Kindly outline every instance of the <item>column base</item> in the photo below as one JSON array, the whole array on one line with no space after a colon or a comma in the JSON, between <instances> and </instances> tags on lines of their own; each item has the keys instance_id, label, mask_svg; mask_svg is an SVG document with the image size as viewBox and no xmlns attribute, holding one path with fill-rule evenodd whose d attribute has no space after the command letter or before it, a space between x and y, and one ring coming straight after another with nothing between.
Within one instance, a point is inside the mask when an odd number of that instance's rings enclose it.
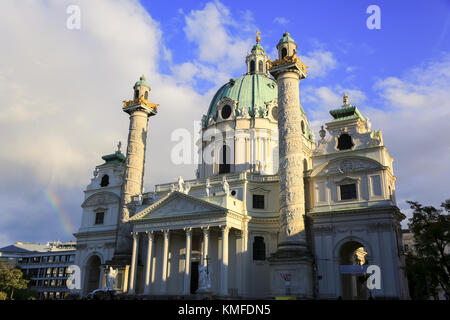
<instances>
[{"instance_id":1,"label":"column base","mask_svg":"<svg viewBox=\"0 0 450 320\"><path fill-rule=\"evenodd\" d=\"M313 258L310 252L305 247L296 245L286 245L280 246L278 250L268 259L269 263L271 287L271 294L276 297L295 297L301 299L314 299L313 274Z\"/></svg>"}]
</instances>

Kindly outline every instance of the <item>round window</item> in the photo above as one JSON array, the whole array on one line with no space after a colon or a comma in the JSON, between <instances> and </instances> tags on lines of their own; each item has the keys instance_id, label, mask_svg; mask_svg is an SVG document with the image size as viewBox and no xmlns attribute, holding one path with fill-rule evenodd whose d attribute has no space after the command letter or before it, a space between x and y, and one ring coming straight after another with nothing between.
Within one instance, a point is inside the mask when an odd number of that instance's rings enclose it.
<instances>
[{"instance_id":1,"label":"round window","mask_svg":"<svg viewBox=\"0 0 450 320\"><path fill-rule=\"evenodd\" d=\"M276 120L278 120L278 107L273 107L271 111L272 115L272 117Z\"/></svg>"},{"instance_id":2,"label":"round window","mask_svg":"<svg viewBox=\"0 0 450 320\"><path fill-rule=\"evenodd\" d=\"M225 105L221 110L221 115L223 119L228 119L230 117L232 110L230 106L229 105Z\"/></svg>"}]
</instances>

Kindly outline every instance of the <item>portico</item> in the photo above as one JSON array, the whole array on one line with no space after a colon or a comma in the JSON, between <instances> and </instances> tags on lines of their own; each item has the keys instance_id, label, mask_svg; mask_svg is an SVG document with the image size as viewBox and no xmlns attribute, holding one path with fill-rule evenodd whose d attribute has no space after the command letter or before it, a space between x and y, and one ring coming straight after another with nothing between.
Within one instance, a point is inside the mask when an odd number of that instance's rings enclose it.
<instances>
[{"instance_id":1,"label":"portico","mask_svg":"<svg viewBox=\"0 0 450 320\"><path fill-rule=\"evenodd\" d=\"M244 264L238 264L237 260L241 261L245 252L245 245L248 240L246 234L247 219L242 213L233 211L204 200L192 197L175 191L140 212L130 219L133 226L133 244L128 294L162 295L189 295L195 293L198 277L198 268L200 264L206 267L211 277L211 287L213 295L228 296L232 294L238 294L243 291L243 279L237 275ZM137 279L141 279L143 286L139 287ZM139 269L139 262L143 263Z\"/></svg>"}]
</instances>

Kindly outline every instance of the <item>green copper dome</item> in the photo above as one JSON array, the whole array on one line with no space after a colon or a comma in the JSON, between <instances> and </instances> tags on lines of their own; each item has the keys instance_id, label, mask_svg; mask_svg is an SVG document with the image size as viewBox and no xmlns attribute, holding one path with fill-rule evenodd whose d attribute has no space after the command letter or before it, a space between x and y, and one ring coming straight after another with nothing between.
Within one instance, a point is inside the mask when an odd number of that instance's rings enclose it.
<instances>
[{"instance_id":1,"label":"green copper dome","mask_svg":"<svg viewBox=\"0 0 450 320\"><path fill-rule=\"evenodd\" d=\"M254 45L251 51L252 53L256 54L265 55L265 51L263 47L258 43Z\"/></svg>"},{"instance_id":2,"label":"green copper dome","mask_svg":"<svg viewBox=\"0 0 450 320\"><path fill-rule=\"evenodd\" d=\"M135 83L134 87L141 86L145 86L150 89L150 85L149 84L146 80L145 76L143 74L140 78L140 80Z\"/></svg>"},{"instance_id":3,"label":"green copper dome","mask_svg":"<svg viewBox=\"0 0 450 320\"><path fill-rule=\"evenodd\" d=\"M295 41L291 38L289 33L287 32L286 31L283 35L283 36L278 43L277 48L280 44L288 42L295 43Z\"/></svg>"},{"instance_id":4,"label":"green copper dome","mask_svg":"<svg viewBox=\"0 0 450 320\"><path fill-rule=\"evenodd\" d=\"M208 119L212 114L215 118L217 104L223 97L227 97L238 102L238 108L248 108L251 115L254 107L263 107L265 102L269 102L277 98L278 92L276 81L273 79L261 74L248 74L236 79L232 79L226 84L219 89L213 98L210 104L207 115Z\"/></svg>"}]
</instances>

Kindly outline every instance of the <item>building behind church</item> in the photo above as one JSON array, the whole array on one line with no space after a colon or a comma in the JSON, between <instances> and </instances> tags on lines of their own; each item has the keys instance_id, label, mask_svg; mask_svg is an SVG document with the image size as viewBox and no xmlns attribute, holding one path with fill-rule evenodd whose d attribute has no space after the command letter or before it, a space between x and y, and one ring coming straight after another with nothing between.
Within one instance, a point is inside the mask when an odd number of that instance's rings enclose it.
<instances>
[{"instance_id":1,"label":"building behind church","mask_svg":"<svg viewBox=\"0 0 450 320\"><path fill-rule=\"evenodd\" d=\"M330 111L331 119L321 128L317 142L311 129L305 112L299 101L299 84L307 75L306 67L297 56L297 45L288 32L277 43L278 59L271 61L260 43L260 36L247 56L245 74L224 84L214 96L202 120L199 164L195 179L173 181L155 186L155 192L144 192L143 183L146 149L147 123L165 109L150 101L150 85L143 75L134 86L132 100L124 101L123 111L131 117L126 153L122 153L120 144L116 152L102 156L104 162L96 167L91 180L85 191L81 225L76 235L77 247L75 263L81 268L81 296L105 286L108 267L119 270L114 285L120 293L145 297L160 296L194 297L199 288L199 270L207 270L211 282L210 295L217 298L271 298L288 295L306 299L362 299L373 298L408 299L408 292L404 269L404 256L400 223L405 217L396 206L393 160L384 144L381 131L372 129L370 122L344 94L342 106L336 106ZM343 266L364 266L375 265L381 269L380 288L369 290L364 280L367 275L345 273Z\"/></svg>"}]
</instances>

